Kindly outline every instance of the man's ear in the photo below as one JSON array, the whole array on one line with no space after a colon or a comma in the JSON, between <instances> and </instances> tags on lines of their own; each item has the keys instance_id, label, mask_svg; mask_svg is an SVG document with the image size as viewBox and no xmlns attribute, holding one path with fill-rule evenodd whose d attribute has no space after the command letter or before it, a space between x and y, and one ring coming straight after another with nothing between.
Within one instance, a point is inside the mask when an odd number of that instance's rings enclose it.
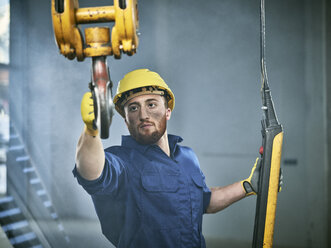
<instances>
[{"instance_id":1,"label":"man's ear","mask_svg":"<svg viewBox=\"0 0 331 248\"><path fill-rule=\"evenodd\" d=\"M170 108L167 108L166 111L166 119L169 120L170 120L171 114L172 112Z\"/></svg>"},{"instance_id":2,"label":"man's ear","mask_svg":"<svg viewBox=\"0 0 331 248\"><path fill-rule=\"evenodd\" d=\"M128 123L126 118L125 116L124 120L127 127L128 127Z\"/></svg>"},{"instance_id":3,"label":"man's ear","mask_svg":"<svg viewBox=\"0 0 331 248\"><path fill-rule=\"evenodd\" d=\"M127 127L128 127L127 117L127 113L124 108L123 106L124 117L124 121Z\"/></svg>"}]
</instances>

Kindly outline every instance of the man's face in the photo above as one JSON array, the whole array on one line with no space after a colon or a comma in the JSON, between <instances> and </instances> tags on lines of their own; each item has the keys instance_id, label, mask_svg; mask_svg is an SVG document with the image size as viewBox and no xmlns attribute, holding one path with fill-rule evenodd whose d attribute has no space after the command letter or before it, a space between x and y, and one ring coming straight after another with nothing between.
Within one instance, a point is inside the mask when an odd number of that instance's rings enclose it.
<instances>
[{"instance_id":1,"label":"man's face","mask_svg":"<svg viewBox=\"0 0 331 248\"><path fill-rule=\"evenodd\" d=\"M125 117L125 121L129 131L132 137L138 142L142 144L153 144L157 143L164 134L166 130L167 121L170 119L171 112L171 108L166 108L165 104L165 100L163 96L151 94L147 94L134 97L126 103L124 107Z\"/></svg>"}]
</instances>

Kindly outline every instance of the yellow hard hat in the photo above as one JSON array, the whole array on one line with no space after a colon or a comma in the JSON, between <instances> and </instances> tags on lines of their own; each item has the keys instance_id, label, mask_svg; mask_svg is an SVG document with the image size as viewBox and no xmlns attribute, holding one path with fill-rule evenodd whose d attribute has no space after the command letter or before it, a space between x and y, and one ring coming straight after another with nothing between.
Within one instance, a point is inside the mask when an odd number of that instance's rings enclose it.
<instances>
[{"instance_id":1,"label":"yellow hard hat","mask_svg":"<svg viewBox=\"0 0 331 248\"><path fill-rule=\"evenodd\" d=\"M147 69L138 69L131 72L127 73L119 83L117 89L116 95L115 95L113 100L116 109L121 116L125 118L123 107L126 102L136 96L144 94L153 94L164 95L168 102L168 107L173 111L175 104L175 99L174 95L168 86L161 77L158 73L151 71Z\"/></svg>"}]
</instances>

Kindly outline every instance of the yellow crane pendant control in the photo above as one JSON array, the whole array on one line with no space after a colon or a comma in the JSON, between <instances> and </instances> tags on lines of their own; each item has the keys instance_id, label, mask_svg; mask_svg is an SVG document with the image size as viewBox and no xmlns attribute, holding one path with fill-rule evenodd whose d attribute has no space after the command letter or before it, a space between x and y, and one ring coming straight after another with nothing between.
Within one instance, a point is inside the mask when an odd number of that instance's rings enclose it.
<instances>
[{"instance_id":1,"label":"yellow crane pendant control","mask_svg":"<svg viewBox=\"0 0 331 248\"><path fill-rule=\"evenodd\" d=\"M263 117L262 122L262 153L262 164L259 179L259 192L257 198L254 231L252 248L271 248L273 245L273 240L276 211L277 201L279 186L279 179L281 172L281 158L283 138L283 128L277 118L268 82L265 61L265 5L264 0L261 0L260 11L260 21L261 60L261 71L262 85L261 89Z\"/></svg>"}]
</instances>

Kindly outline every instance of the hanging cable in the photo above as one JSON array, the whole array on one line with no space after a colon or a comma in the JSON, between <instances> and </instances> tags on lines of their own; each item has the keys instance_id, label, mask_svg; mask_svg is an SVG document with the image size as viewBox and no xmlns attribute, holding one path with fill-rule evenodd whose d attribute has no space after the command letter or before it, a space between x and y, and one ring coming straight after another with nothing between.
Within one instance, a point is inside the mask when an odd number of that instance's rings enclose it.
<instances>
[{"instance_id":1,"label":"hanging cable","mask_svg":"<svg viewBox=\"0 0 331 248\"><path fill-rule=\"evenodd\" d=\"M262 149L260 149L262 164L259 182L259 187L260 191L257 197L255 220L252 248L265 247L272 247L277 200L279 188L280 167L283 138L283 129L277 118L270 90L267 76L265 56L265 1L261 0L260 9L260 51L261 73L261 92L263 117L261 122L262 126Z\"/></svg>"}]
</instances>

